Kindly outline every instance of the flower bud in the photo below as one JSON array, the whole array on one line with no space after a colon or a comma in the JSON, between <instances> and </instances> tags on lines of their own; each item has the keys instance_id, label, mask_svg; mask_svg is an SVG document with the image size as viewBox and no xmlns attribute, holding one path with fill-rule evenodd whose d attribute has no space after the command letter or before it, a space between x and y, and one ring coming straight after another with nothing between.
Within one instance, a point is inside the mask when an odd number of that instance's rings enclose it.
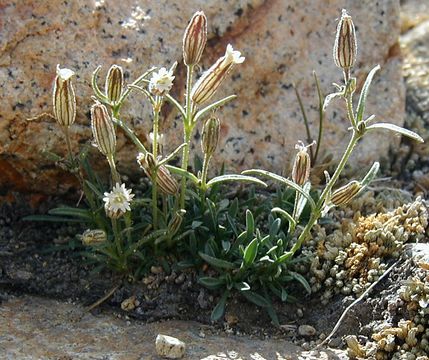
<instances>
[{"instance_id":1,"label":"flower bud","mask_svg":"<svg viewBox=\"0 0 429 360\"><path fill-rule=\"evenodd\" d=\"M106 232L102 230L99 229L95 230L91 230L87 229L82 235L81 238L83 245L89 246L98 245L102 244L102 243L106 242L107 238Z\"/></svg>"},{"instance_id":2,"label":"flower bud","mask_svg":"<svg viewBox=\"0 0 429 360\"><path fill-rule=\"evenodd\" d=\"M203 153L208 156L212 156L216 149L219 141L220 133L220 120L215 117L210 117L205 123L203 128L201 145Z\"/></svg>"},{"instance_id":3,"label":"flower bud","mask_svg":"<svg viewBox=\"0 0 429 360\"><path fill-rule=\"evenodd\" d=\"M345 204L352 200L362 187L360 183L360 182L354 180L342 187L334 191L331 197L331 202L335 205L337 206Z\"/></svg>"},{"instance_id":4,"label":"flower bud","mask_svg":"<svg viewBox=\"0 0 429 360\"><path fill-rule=\"evenodd\" d=\"M76 115L76 106L75 95L71 79L75 73L71 70L66 68L61 69L57 64L57 75L55 79L54 87L53 92L53 104L54 114L57 121L61 126L68 127L74 123Z\"/></svg>"},{"instance_id":5,"label":"flower bud","mask_svg":"<svg viewBox=\"0 0 429 360\"><path fill-rule=\"evenodd\" d=\"M211 98L217 90L224 79L235 63L236 64L243 63L245 59L239 51L234 51L231 45L228 44L225 55L218 59L215 64L206 71L195 84L191 92L191 99L195 104L199 104L203 103Z\"/></svg>"},{"instance_id":6,"label":"flower bud","mask_svg":"<svg viewBox=\"0 0 429 360\"><path fill-rule=\"evenodd\" d=\"M298 185L302 186L308 181L310 173L311 162L310 157L307 150L307 148L301 141L294 147L299 150L295 157L292 172L292 180Z\"/></svg>"},{"instance_id":7,"label":"flower bud","mask_svg":"<svg viewBox=\"0 0 429 360\"><path fill-rule=\"evenodd\" d=\"M189 23L185 31L183 39L183 56L185 65L193 65L197 64L200 60L207 41L207 20L205 15L203 11L199 11L194 14Z\"/></svg>"},{"instance_id":8,"label":"flower bud","mask_svg":"<svg viewBox=\"0 0 429 360\"><path fill-rule=\"evenodd\" d=\"M333 54L335 65L345 70L349 70L354 64L356 60L357 54L357 43L356 39L355 28L351 16L348 15L346 10L344 8L342 11L342 15L337 27L336 36L333 50Z\"/></svg>"},{"instance_id":9,"label":"flower bud","mask_svg":"<svg viewBox=\"0 0 429 360\"><path fill-rule=\"evenodd\" d=\"M121 67L116 65L112 65L109 70L107 75L106 80L105 86L106 96L112 105L116 104L120 99L122 94L124 77L123 79L123 71Z\"/></svg>"},{"instance_id":10,"label":"flower bud","mask_svg":"<svg viewBox=\"0 0 429 360\"><path fill-rule=\"evenodd\" d=\"M171 174L167 168L163 165L157 168L156 173L156 183L160 190L166 194L170 195L174 195L178 193L179 189L179 185L175 178ZM146 155L141 154L136 158L140 166L144 171L147 176L153 180L154 172L157 166L156 161L151 153L147 153Z\"/></svg>"},{"instance_id":11,"label":"flower bud","mask_svg":"<svg viewBox=\"0 0 429 360\"><path fill-rule=\"evenodd\" d=\"M170 236L174 236L178 231L183 221L183 218L186 212L186 210L182 209L177 211L176 211L173 217L168 224L168 232Z\"/></svg>"},{"instance_id":12,"label":"flower bud","mask_svg":"<svg viewBox=\"0 0 429 360\"><path fill-rule=\"evenodd\" d=\"M116 138L115 129L112 121L105 106L98 102L91 107L91 126L96 145L102 154L103 153L106 157L110 157L114 155L116 148Z\"/></svg>"}]
</instances>

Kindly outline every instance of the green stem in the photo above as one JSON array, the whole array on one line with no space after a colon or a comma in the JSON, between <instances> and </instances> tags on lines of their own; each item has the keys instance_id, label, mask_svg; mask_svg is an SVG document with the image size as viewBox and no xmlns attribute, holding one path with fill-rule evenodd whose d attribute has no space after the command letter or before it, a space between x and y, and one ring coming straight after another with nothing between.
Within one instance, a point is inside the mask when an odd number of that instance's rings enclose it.
<instances>
[{"instance_id":1,"label":"green stem","mask_svg":"<svg viewBox=\"0 0 429 360\"><path fill-rule=\"evenodd\" d=\"M121 183L120 177L118 172L117 171L113 155L109 155L111 156L107 156L107 158L111 171L112 181L114 186L117 183Z\"/></svg>"},{"instance_id":2,"label":"green stem","mask_svg":"<svg viewBox=\"0 0 429 360\"><path fill-rule=\"evenodd\" d=\"M68 126L64 126L63 129L65 135L68 152L70 160L71 165L74 167L74 158L71 145L70 137L69 132L69 128Z\"/></svg>"},{"instance_id":3,"label":"green stem","mask_svg":"<svg viewBox=\"0 0 429 360\"><path fill-rule=\"evenodd\" d=\"M153 133L152 150L152 154L156 162L157 157L158 147L158 140L159 114L162 102L161 97L156 97L155 105L153 110L154 114L153 123L153 128L152 135ZM152 218L153 228L155 231L158 227L158 221L157 190L157 173L156 168L153 172L152 181Z\"/></svg>"},{"instance_id":4,"label":"green stem","mask_svg":"<svg viewBox=\"0 0 429 360\"><path fill-rule=\"evenodd\" d=\"M204 154L203 165L202 171L201 174L201 184L200 186L201 204L203 212L204 212L205 204L205 200L207 181L208 167L210 162L211 156Z\"/></svg>"},{"instance_id":5,"label":"green stem","mask_svg":"<svg viewBox=\"0 0 429 360\"><path fill-rule=\"evenodd\" d=\"M187 68L186 96L186 116L184 119L184 143L187 145L183 148L182 163L182 169L187 170L189 159L190 145L190 141L193 128L192 113L191 88L192 83L192 79L193 65L188 65ZM187 179L183 176L181 182L180 204L180 208L185 209L185 196Z\"/></svg>"},{"instance_id":6,"label":"green stem","mask_svg":"<svg viewBox=\"0 0 429 360\"><path fill-rule=\"evenodd\" d=\"M113 230L116 248L119 256L120 256L123 254L121 242L121 238L118 229L118 224L117 219L112 218L111 220L112 224L112 228Z\"/></svg>"},{"instance_id":7,"label":"green stem","mask_svg":"<svg viewBox=\"0 0 429 360\"><path fill-rule=\"evenodd\" d=\"M347 111L347 115L350 122L353 128L356 128L356 122L353 110L352 98L352 94L350 93L346 95Z\"/></svg>"},{"instance_id":8,"label":"green stem","mask_svg":"<svg viewBox=\"0 0 429 360\"><path fill-rule=\"evenodd\" d=\"M124 214L125 225L127 230L126 229L128 244L131 244L132 242L131 233L132 221L131 217L131 213L132 212L128 211Z\"/></svg>"},{"instance_id":9,"label":"green stem","mask_svg":"<svg viewBox=\"0 0 429 360\"><path fill-rule=\"evenodd\" d=\"M300 235L297 241L292 248L290 252L294 253L301 248L302 244L307 240L311 230L314 225L320 217L328 195L338 179L346 164L353 150L361 136L354 130L350 141L335 171L329 182L324 189L321 195L314 211L311 216L309 221L306 225L303 231Z\"/></svg>"}]
</instances>

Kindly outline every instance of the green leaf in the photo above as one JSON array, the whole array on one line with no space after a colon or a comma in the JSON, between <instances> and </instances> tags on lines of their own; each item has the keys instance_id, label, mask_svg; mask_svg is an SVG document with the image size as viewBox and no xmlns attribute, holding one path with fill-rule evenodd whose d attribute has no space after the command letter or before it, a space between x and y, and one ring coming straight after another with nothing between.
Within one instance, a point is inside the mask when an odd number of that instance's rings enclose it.
<instances>
[{"instance_id":1,"label":"green leaf","mask_svg":"<svg viewBox=\"0 0 429 360\"><path fill-rule=\"evenodd\" d=\"M228 213L232 218L235 218L237 215L238 211L239 203L237 198L235 198L232 202L229 208Z\"/></svg>"},{"instance_id":2,"label":"green leaf","mask_svg":"<svg viewBox=\"0 0 429 360\"><path fill-rule=\"evenodd\" d=\"M378 172L380 166L379 162L374 162L374 163L371 168L368 172L364 178L361 182L361 185L364 187L368 186L371 181L375 178Z\"/></svg>"},{"instance_id":3,"label":"green leaf","mask_svg":"<svg viewBox=\"0 0 429 360\"><path fill-rule=\"evenodd\" d=\"M258 306L267 308L268 307L270 306L270 302L260 295L255 292L251 291L245 291L241 293L246 299L255 304Z\"/></svg>"},{"instance_id":4,"label":"green leaf","mask_svg":"<svg viewBox=\"0 0 429 360\"><path fill-rule=\"evenodd\" d=\"M270 226L269 231L269 236L272 241L276 234L277 235L280 229L281 225L281 220L279 219L275 219Z\"/></svg>"},{"instance_id":5,"label":"green leaf","mask_svg":"<svg viewBox=\"0 0 429 360\"><path fill-rule=\"evenodd\" d=\"M230 174L228 175L222 175L214 178L210 180L207 184L207 188L209 188L214 185L220 183L231 181L238 182L250 182L258 184L264 187L268 186L262 181L254 177L237 174Z\"/></svg>"},{"instance_id":6,"label":"green leaf","mask_svg":"<svg viewBox=\"0 0 429 360\"><path fill-rule=\"evenodd\" d=\"M179 175L188 179L194 183L194 184L198 185L199 181L199 180L195 175L191 173L186 170L170 165L165 165L166 167L171 173Z\"/></svg>"},{"instance_id":7,"label":"green leaf","mask_svg":"<svg viewBox=\"0 0 429 360\"><path fill-rule=\"evenodd\" d=\"M102 192L98 189L96 185L87 180L85 180L85 183L99 199L102 199L104 196Z\"/></svg>"},{"instance_id":8,"label":"green leaf","mask_svg":"<svg viewBox=\"0 0 429 360\"><path fill-rule=\"evenodd\" d=\"M356 116L357 126L363 119L364 111L365 109L367 96L369 89L370 86L374 76L377 71L380 70L380 65L377 65L370 71L366 79L361 92L357 108L357 112Z\"/></svg>"},{"instance_id":9,"label":"green leaf","mask_svg":"<svg viewBox=\"0 0 429 360\"><path fill-rule=\"evenodd\" d=\"M211 314L211 319L212 321L216 321L218 320L223 316L225 309L226 302L229 295L229 291L226 291L222 296L220 300L213 310Z\"/></svg>"},{"instance_id":10,"label":"green leaf","mask_svg":"<svg viewBox=\"0 0 429 360\"><path fill-rule=\"evenodd\" d=\"M424 139L416 133L407 129L405 129L396 125L389 123L377 123L366 127L366 130L383 129L384 129L396 132L400 134L408 137L421 143L424 143Z\"/></svg>"},{"instance_id":11,"label":"green leaf","mask_svg":"<svg viewBox=\"0 0 429 360\"><path fill-rule=\"evenodd\" d=\"M307 202L307 198L302 196L300 196L297 193L297 196L299 196L297 203L296 208L296 218L298 222ZM308 195L310 198L310 194L311 184L309 181L303 185L303 189Z\"/></svg>"},{"instance_id":12,"label":"green leaf","mask_svg":"<svg viewBox=\"0 0 429 360\"><path fill-rule=\"evenodd\" d=\"M250 210L246 210L246 227L247 237L249 237L253 236L255 229L254 218L252 213Z\"/></svg>"},{"instance_id":13,"label":"green leaf","mask_svg":"<svg viewBox=\"0 0 429 360\"><path fill-rule=\"evenodd\" d=\"M174 99L171 95L167 93L165 96L167 100L168 101L173 105L174 105L179 112L182 116L184 118L186 118L186 113L184 109L180 104L179 102Z\"/></svg>"},{"instance_id":14,"label":"green leaf","mask_svg":"<svg viewBox=\"0 0 429 360\"><path fill-rule=\"evenodd\" d=\"M23 218L24 221L33 221L52 222L75 222L79 223L82 222L82 219L77 219L62 217L50 215L31 215Z\"/></svg>"},{"instance_id":15,"label":"green leaf","mask_svg":"<svg viewBox=\"0 0 429 360\"><path fill-rule=\"evenodd\" d=\"M273 307L271 303L270 304L266 309L274 325L278 327L280 326L279 320L276 312Z\"/></svg>"},{"instance_id":16,"label":"green leaf","mask_svg":"<svg viewBox=\"0 0 429 360\"><path fill-rule=\"evenodd\" d=\"M234 95L231 95L226 97L211 104L197 112L193 120L194 124L195 123L203 116L207 113L219 107L236 98L238 96Z\"/></svg>"},{"instance_id":17,"label":"green leaf","mask_svg":"<svg viewBox=\"0 0 429 360\"><path fill-rule=\"evenodd\" d=\"M276 207L272 209L271 212L278 213L285 217L288 221L291 226L296 227L296 222L290 214L284 210L278 207Z\"/></svg>"},{"instance_id":18,"label":"green leaf","mask_svg":"<svg viewBox=\"0 0 429 360\"><path fill-rule=\"evenodd\" d=\"M67 216L76 217L84 219L88 221L92 221L92 216L89 210L82 209L70 207L62 207L58 208L55 208L48 211L48 214L52 215Z\"/></svg>"},{"instance_id":19,"label":"green leaf","mask_svg":"<svg viewBox=\"0 0 429 360\"><path fill-rule=\"evenodd\" d=\"M210 289L217 289L225 285L225 279L219 278L205 277L201 277L198 279L198 283Z\"/></svg>"},{"instance_id":20,"label":"green leaf","mask_svg":"<svg viewBox=\"0 0 429 360\"><path fill-rule=\"evenodd\" d=\"M255 238L247 245L244 251L244 256L243 261L245 266L249 266L249 265L253 264L254 261L256 257L258 249L258 240L259 239Z\"/></svg>"},{"instance_id":21,"label":"green leaf","mask_svg":"<svg viewBox=\"0 0 429 360\"><path fill-rule=\"evenodd\" d=\"M289 271L289 274L296 280L302 284L306 291L310 294L311 292L311 288L309 284L305 278L300 274L295 272Z\"/></svg>"},{"instance_id":22,"label":"green leaf","mask_svg":"<svg viewBox=\"0 0 429 360\"><path fill-rule=\"evenodd\" d=\"M230 250L231 246L231 244L229 240L223 240L221 241L222 247L222 249L226 252L228 252Z\"/></svg>"},{"instance_id":23,"label":"green leaf","mask_svg":"<svg viewBox=\"0 0 429 360\"><path fill-rule=\"evenodd\" d=\"M160 160L158 164L157 163L157 167L159 167L165 164L178 155L178 153L187 145L184 143L179 146L170 154L166 157Z\"/></svg>"},{"instance_id":24,"label":"green leaf","mask_svg":"<svg viewBox=\"0 0 429 360\"><path fill-rule=\"evenodd\" d=\"M198 252L199 256L209 264L217 268L221 268L231 270L235 268L237 267L232 263L225 260L220 259L213 257L201 252Z\"/></svg>"},{"instance_id":25,"label":"green leaf","mask_svg":"<svg viewBox=\"0 0 429 360\"><path fill-rule=\"evenodd\" d=\"M246 291L250 290L250 285L248 283L244 282L240 282L235 284L234 283L235 288L240 291Z\"/></svg>"},{"instance_id":26,"label":"green leaf","mask_svg":"<svg viewBox=\"0 0 429 360\"><path fill-rule=\"evenodd\" d=\"M279 257L276 261L276 263L280 264L284 262L289 259L289 258L293 256L294 253L289 251L290 252L286 252Z\"/></svg>"},{"instance_id":27,"label":"green leaf","mask_svg":"<svg viewBox=\"0 0 429 360\"><path fill-rule=\"evenodd\" d=\"M92 88L97 98L102 102L106 104L110 104L109 103L108 99L99 88L97 82L97 80L98 74L101 68L101 66L98 66L95 70L92 75L92 83L91 81Z\"/></svg>"},{"instance_id":28,"label":"green leaf","mask_svg":"<svg viewBox=\"0 0 429 360\"><path fill-rule=\"evenodd\" d=\"M273 180L284 184L294 189L305 197L306 197L312 209L316 208L314 201L309 194L306 193L303 189L303 188L294 183L294 182L283 177L265 170L253 169L249 170L243 171L243 174L247 174L264 176L269 178Z\"/></svg>"},{"instance_id":29,"label":"green leaf","mask_svg":"<svg viewBox=\"0 0 429 360\"><path fill-rule=\"evenodd\" d=\"M288 297L288 294L286 290L282 287L281 292L281 299L283 302L287 301Z\"/></svg>"},{"instance_id":30,"label":"green leaf","mask_svg":"<svg viewBox=\"0 0 429 360\"><path fill-rule=\"evenodd\" d=\"M344 92L336 92L334 93L328 94L325 98L324 103L323 101L323 105L322 109L324 113L332 100L338 97L342 97L344 94Z\"/></svg>"}]
</instances>

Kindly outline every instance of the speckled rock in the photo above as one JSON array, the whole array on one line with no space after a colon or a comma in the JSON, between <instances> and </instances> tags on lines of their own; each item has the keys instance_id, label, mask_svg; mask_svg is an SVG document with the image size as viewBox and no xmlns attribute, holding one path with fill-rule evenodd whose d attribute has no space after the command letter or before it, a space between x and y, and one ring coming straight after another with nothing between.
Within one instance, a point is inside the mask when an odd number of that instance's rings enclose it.
<instances>
[{"instance_id":1,"label":"speckled rock","mask_svg":"<svg viewBox=\"0 0 429 360\"><path fill-rule=\"evenodd\" d=\"M261 340L244 336L226 335L211 327L194 322L176 321L167 321L147 324L136 321L128 321L108 313L101 313L96 316L89 313L80 305L56 301L44 298L32 297L12 298L0 304L0 346L2 359L77 359L142 360L160 360L155 351L154 340L159 332L181 338L187 345L186 359L218 360L233 359L256 359L260 360L285 359L295 360L302 359L348 359L343 351L328 349L321 349L316 352L303 352L301 348L283 339L271 339ZM203 339L199 335L203 328L206 335Z\"/></svg>"},{"instance_id":2,"label":"speckled rock","mask_svg":"<svg viewBox=\"0 0 429 360\"><path fill-rule=\"evenodd\" d=\"M42 114L51 112L51 89L57 63L77 72L76 87L78 108L77 121L72 130L74 148L89 142L90 134L88 113L91 102L90 76L97 65L103 65L102 76L114 62L124 67L128 82L153 65L167 66L176 60L180 62L182 34L189 18L196 10L203 9L208 17L209 42L203 57L202 69L208 68L223 52L229 42L246 56L245 64L236 67L216 96L220 97L233 93L239 94L239 98L219 112L222 123L222 140L213 163L218 165L226 161L228 169L237 171L256 166L279 172L287 166L297 140L306 138L303 121L292 85L298 83L315 134L317 130L317 112L314 107L317 101L312 76L313 69L319 74L323 91L327 93L334 90L330 83L341 81L342 75L334 65L331 57L336 21L343 6L347 7L357 26L359 50L356 74L359 88L370 69L379 62L383 68L375 79L368 105L368 114L376 113L380 119L401 125L404 115L404 90L400 71L401 61L397 43L399 31L399 0L362 1L342 0L278 0L272 1L250 0L221 2L213 0L185 0L178 2L163 0L155 2L77 0L73 1L11 0L0 6L0 96L2 100L0 119L0 188L50 193L67 191L73 184L72 178L57 168L43 154L44 150L64 153L65 147L61 134L50 118ZM347 140L347 124L342 102L336 101L327 113L322 149L337 156ZM391 134L373 133L364 141L351 161L361 167L387 153L388 147L398 139ZM150 125L150 109L138 94L132 96L122 111L123 119L134 125L139 136L145 141ZM160 127L169 139L165 150L170 151L181 142L181 122L173 108L165 107ZM136 150L121 134L118 140L120 172L140 175L135 159ZM185 74L184 65L179 63L173 93L182 100ZM200 139L197 131L194 141Z\"/></svg>"}]
</instances>

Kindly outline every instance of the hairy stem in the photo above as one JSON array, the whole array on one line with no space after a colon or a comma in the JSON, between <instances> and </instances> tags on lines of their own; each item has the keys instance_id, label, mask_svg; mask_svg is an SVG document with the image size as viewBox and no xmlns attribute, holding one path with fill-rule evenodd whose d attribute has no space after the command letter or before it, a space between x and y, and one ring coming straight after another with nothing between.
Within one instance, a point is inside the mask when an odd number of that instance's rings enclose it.
<instances>
[{"instance_id":1,"label":"hairy stem","mask_svg":"<svg viewBox=\"0 0 429 360\"><path fill-rule=\"evenodd\" d=\"M182 163L182 169L187 170L189 160L190 144L190 140L193 128L192 114L191 91L193 66L188 64L187 68L186 96L186 116L184 119L184 143L187 145L183 148ZM182 177L181 181L180 204L180 208L185 209L185 199L186 185L187 181L185 177Z\"/></svg>"},{"instance_id":2,"label":"hairy stem","mask_svg":"<svg viewBox=\"0 0 429 360\"><path fill-rule=\"evenodd\" d=\"M306 225L303 231L300 235L297 241L292 248L290 252L294 253L301 248L302 244L308 239L311 230L314 225L320 217L328 195L338 179L346 164L354 148L361 136L354 130L350 141L335 171L333 175L328 183L324 189L322 193L314 211L311 215L310 219Z\"/></svg>"},{"instance_id":3,"label":"hairy stem","mask_svg":"<svg viewBox=\"0 0 429 360\"><path fill-rule=\"evenodd\" d=\"M161 98L157 96L156 99L154 108L153 129L152 154L156 162L158 152L158 135L159 115L161 104ZM157 197L158 199L157 192L157 173L156 168L153 172L152 181L152 217L153 229L156 230L158 226L158 214Z\"/></svg>"}]
</instances>

